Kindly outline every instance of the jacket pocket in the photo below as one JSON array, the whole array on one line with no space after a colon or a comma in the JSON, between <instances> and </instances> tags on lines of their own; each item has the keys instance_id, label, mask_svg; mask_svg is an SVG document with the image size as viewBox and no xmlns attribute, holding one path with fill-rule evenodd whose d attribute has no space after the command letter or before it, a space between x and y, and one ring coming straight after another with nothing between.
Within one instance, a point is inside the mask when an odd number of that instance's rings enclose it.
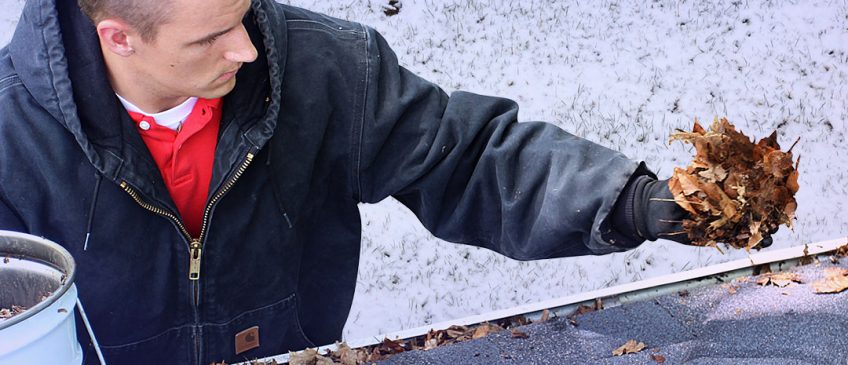
<instances>
[{"instance_id":1,"label":"jacket pocket","mask_svg":"<svg viewBox=\"0 0 848 365\"><path fill-rule=\"evenodd\" d=\"M296 294L291 294L286 297L274 303L242 313L225 323L217 324L207 324L203 326L204 346L204 351L207 355L202 363L207 364L213 362L235 363L247 359L254 359L283 354L293 351L297 351L316 346L305 334L299 319ZM254 326L258 327L258 341L259 347L237 354L235 352L235 339L237 334Z\"/></svg>"},{"instance_id":2,"label":"jacket pocket","mask_svg":"<svg viewBox=\"0 0 848 365\"><path fill-rule=\"evenodd\" d=\"M109 346L100 346L105 360L107 364L190 364L192 360L193 341L192 326L188 325L169 329L158 335L139 341L123 345ZM89 345L84 350L84 364L99 365L99 360L93 346Z\"/></svg>"}]
</instances>

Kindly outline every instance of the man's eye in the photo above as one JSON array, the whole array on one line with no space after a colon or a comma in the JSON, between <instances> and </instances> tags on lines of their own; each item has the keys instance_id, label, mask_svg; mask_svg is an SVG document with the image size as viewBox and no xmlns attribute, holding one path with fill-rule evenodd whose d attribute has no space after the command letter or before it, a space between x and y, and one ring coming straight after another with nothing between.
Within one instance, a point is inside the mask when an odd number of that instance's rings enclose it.
<instances>
[{"instance_id":1,"label":"man's eye","mask_svg":"<svg viewBox=\"0 0 848 365\"><path fill-rule=\"evenodd\" d=\"M217 36L213 37L203 41L202 44L209 46L210 45L214 44L214 43L219 37L220 36Z\"/></svg>"}]
</instances>

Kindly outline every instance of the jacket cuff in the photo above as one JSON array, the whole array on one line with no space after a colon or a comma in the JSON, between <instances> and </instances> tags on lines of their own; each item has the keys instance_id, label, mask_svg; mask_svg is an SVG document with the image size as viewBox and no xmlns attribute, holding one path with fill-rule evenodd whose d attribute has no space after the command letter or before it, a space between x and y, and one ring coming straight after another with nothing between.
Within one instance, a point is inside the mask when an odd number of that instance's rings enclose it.
<instances>
[{"instance_id":1,"label":"jacket cuff","mask_svg":"<svg viewBox=\"0 0 848 365\"><path fill-rule=\"evenodd\" d=\"M655 180L652 173L645 168L639 168L630 178L619 196L612 211L608 231L604 233L604 237L617 246L629 248L636 247L642 243L647 239L646 232L644 232L644 222L640 222L641 216L641 212L637 211L638 200L648 183Z\"/></svg>"}]
</instances>

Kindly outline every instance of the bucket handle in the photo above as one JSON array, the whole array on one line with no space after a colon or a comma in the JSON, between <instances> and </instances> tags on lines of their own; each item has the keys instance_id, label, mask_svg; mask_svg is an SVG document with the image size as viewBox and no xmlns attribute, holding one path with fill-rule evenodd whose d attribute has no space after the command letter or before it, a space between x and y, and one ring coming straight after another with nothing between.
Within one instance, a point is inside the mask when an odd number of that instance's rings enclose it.
<instances>
[{"instance_id":1,"label":"bucket handle","mask_svg":"<svg viewBox=\"0 0 848 365\"><path fill-rule=\"evenodd\" d=\"M99 345L89 321L85 312L82 305L81 301L77 297L76 304L79 311L84 324L89 335L101 365L106 365L106 363Z\"/></svg>"}]
</instances>

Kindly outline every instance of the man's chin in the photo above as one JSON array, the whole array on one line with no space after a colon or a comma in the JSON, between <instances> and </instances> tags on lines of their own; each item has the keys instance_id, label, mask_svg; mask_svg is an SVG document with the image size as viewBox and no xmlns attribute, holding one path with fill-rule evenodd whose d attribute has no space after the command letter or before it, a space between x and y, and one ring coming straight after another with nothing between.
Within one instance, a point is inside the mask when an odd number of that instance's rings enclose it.
<instances>
[{"instance_id":1,"label":"man's chin","mask_svg":"<svg viewBox=\"0 0 848 365\"><path fill-rule=\"evenodd\" d=\"M198 96L205 99L214 99L223 97L230 93L234 88L236 84L236 78L234 77L224 83L209 91Z\"/></svg>"}]
</instances>

